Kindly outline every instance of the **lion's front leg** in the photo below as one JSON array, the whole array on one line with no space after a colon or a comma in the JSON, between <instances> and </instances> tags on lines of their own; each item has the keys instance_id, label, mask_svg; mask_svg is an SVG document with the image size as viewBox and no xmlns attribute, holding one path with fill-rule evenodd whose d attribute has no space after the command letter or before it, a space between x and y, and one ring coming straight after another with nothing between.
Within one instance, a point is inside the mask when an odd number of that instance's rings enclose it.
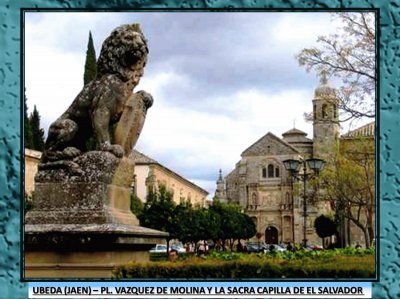
<instances>
[{"instance_id":1,"label":"lion's front leg","mask_svg":"<svg viewBox=\"0 0 400 299\"><path fill-rule=\"evenodd\" d=\"M110 139L109 129L110 123L110 112L108 108L104 107L99 107L93 112L92 121L93 127L96 138L99 145L99 149L103 151L108 151L112 153L119 158L123 156L124 152L122 146L115 144L111 144Z\"/></svg>"}]
</instances>

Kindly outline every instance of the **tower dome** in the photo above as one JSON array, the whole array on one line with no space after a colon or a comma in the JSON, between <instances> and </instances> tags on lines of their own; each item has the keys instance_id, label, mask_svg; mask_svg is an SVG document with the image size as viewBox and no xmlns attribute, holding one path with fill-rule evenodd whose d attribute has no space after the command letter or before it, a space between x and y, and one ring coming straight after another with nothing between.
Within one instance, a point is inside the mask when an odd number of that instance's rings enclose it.
<instances>
[{"instance_id":1,"label":"tower dome","mask_svg":"<svg viewBox=\"0 0 400 299\"><path fill-rule=\"evenodd\" d=\"M303 140L307 135L308 134L304 132L295 128L292 129L286 132L282 133L282 135L285 140L286 141L290 141L295 140L293 141Z\"/></svg>"},{"instance_id":2,"label":"tower dome","mask_svg":"<svg viewBox=\"0 0 400 299\"><path fill-rule=\"evenodd\" d=\"M336 96L336 92L335 88L331 87L329 84L327 77L327 73L326 71L322 71L321 74L320 84L315 90L314 97L315 99L319 99L329 97L334 97Z\"/></svg>"}]
</instances>

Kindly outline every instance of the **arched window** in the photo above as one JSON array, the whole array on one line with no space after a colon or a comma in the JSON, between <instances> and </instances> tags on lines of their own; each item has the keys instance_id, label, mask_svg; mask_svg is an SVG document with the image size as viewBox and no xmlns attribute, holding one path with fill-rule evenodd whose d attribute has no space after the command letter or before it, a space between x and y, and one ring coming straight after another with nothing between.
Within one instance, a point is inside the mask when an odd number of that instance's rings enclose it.
<instances>
[{"instance_id":1,"label":"arched window","mask_svg":"<svg viewBox=\"0 0 400 299\"><path fill-rule=\"evenodd\" d=\"M338 118L337 117L337 108L336 104L333 105L334 119Z\"/></svg>"},{"instance_id":2,"label":"arched window","mask_svg":"<svg viewBox=\"0 0 400 299\"><path fill-rule=\"evenodd\" d=\"M275 177L279 177L280 175L279 169L278 165L275 169Z\"/></svg>"},{"instance_id":3,"label":"arched window","mask_svg":"<svg viewBox=\"0 0 400 299\"><path fill-rule=\"evenodd\" d=\"M262 169L262 177L265 178L267 177L267 170L264 166Z\"/></svg>"},{"instance_id":4,"label":"arched window","mask_svg":"<svg viewBox=\"0 0 400 299\"><path fill-rule=\"evenodd\" d=\"M324 120L327 116L327 106L328 105L324 104L323 103L321 111L322 115L322 117Z\"/></svg>"},{"instance_id":5,"label":"arched window","mask_svg":"<svg viewBox=\"0 0 400 299\"><path fill-rule=\"evenodd\" d=\"M317 111L315 103L313 106L313 118L315 121L316 117L316 113Z\"/></svg>"},{"instance_id":6,"label":"arched window","mask_svg":"<svg viewBox=\"0 0 400 299\"><path fill-rule=\"evenodd\" d=\"M274 166L271 164L269 164L268 167L268 177L274 177Z\"/></svg>"}]
</instances>

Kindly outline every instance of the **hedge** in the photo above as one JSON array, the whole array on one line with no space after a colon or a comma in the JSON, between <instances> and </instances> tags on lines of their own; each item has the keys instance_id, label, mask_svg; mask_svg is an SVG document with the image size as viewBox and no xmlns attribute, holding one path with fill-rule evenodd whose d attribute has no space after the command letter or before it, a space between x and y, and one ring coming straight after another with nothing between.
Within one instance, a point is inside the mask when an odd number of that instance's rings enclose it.
<instances>
[{"instance_id":1,"label":"hedge","mask_svg":"<svg viewBox=\"0 0 400 299\"><path fill-rule=\"evenodd\" d=\"M318 258L306 258L294 260L287 260L276 258L255 256L243 259L230 260L226 260L195 258L173 262L167 262L163 261L146 263L132 262L125 265L117 266L113 271L113 278L117 279L130 278L197 278L201 279L206 278L210 279L227 278L375 278L375 259L373 255L367 255L365 256L336 256L329 259L325 257L322 261Z\"/></svg>"}]
</instances>

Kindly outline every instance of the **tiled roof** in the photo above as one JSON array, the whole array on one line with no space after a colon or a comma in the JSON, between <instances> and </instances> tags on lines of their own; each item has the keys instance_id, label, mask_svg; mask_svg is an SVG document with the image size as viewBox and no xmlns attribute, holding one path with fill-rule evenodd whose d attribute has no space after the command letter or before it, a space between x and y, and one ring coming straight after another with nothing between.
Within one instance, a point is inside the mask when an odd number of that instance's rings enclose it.
<instances>
[{"instance_id":1,"label":"tiled roof","mask_svg":"<svg viewBox=\"0 0 400 299\"><path fill-rule=\"evenodd\" d=\"M133 149L130 155L129 154L129 159L130 159L134 160L136 164L159 164L157 161L149 157L138 151L134 149Z\"/></svg>"},{"instance_id":2,"label":"tiled roof","mask_svg":"<svg viewBox=\"0 0 400 299\"><path fill-rule=\"evenodd\" d=\"M370 123L369 123L347 133L343 135L342 134L342 138L346 138L363 137L371 137L375 136L375 121L374 121Z\"/></svg>"},{"instance_id":3,"label":"tiled roof","mask_svg":"<svg viewBox=\"0 0 400 299\"><path fill-rule=\"evenodd\" d=\"M133 159L136 165L145 164L156 164L163 169L173 175L177 178L184 181L205 194L208 194L208 191L205 190L194 183L185 178L179 174L171 170L157 161L134 149L133 149L130 155L129 154L129 159Z\"/></svg>"},{"instance_id":4,"label":"tiled roof","mask_svg":"<svg viewBox=\"0 0 400 299\"><path fill-rule=\"evenodd\" d=\"M290 130L284 133L282 133L282 137L283 135L284 137L288 135L300 135L305 136L308 134L298 129L294 128Z\"/></svg>"}]
</instances>

